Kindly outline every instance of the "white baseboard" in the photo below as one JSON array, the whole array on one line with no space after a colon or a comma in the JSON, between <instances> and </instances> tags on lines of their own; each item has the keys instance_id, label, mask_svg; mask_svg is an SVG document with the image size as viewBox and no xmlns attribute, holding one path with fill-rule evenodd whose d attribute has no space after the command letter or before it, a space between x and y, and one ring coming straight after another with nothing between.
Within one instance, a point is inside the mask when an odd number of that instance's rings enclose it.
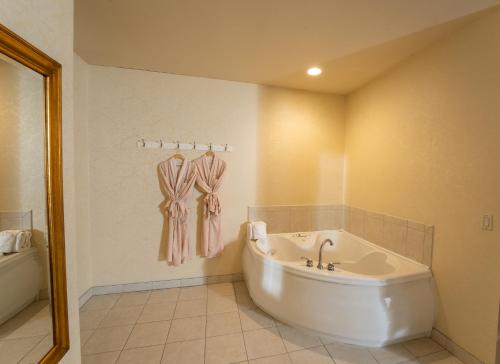
<instances>
[{"instance_id":1,"label":"white baseboard","mask_svg":"<svg viewBox=\"0 0 500 364\"><path fill-rule=\"evenodd\" d=\"M93 295L93 287L91 287L85 291L79 298L79 307L82 307Z\"/></svg>"},{"instance_id":2,"label":"white baseboard","mask_svg":"<svg viewBox=\"0 0 500 364\"><path fill-rule=\"evenodd\" d=\"M194 286L208 284L243 281L243 273L234 273L236 274L231 274L212 276L198 277L158 281L138 282L122 284L97 286L91 287L82 294L79 299L79 306L82 307L92 296L99 295L128 292L172 288Z\"/></svg>"},{"instance_id":3,"label":"white baseboard","mask_svg":"<svg viewBox=\"0 0 500 364\"><path fill-rule=\"evenodd\" d=\"M483 364L485 363L478 359L473 355L457 344L445 335L435 328L434 327L431 333L431 338L438 343L455 356L465 364Z\"/></svg>"}]
</instances>

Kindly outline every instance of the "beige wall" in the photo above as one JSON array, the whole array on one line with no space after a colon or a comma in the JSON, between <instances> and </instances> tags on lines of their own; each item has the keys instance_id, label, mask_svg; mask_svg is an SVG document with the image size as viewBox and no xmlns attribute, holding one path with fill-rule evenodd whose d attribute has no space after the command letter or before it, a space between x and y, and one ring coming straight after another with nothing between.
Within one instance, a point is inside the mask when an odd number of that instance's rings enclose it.
<instances>
[{"instance_id":1,"label":"beige wall","mask_svg":"<svg viewBox=\"0 0 500 364\"><path fill-rule=\"evenodd\" d=\"M61 363L80 363L79 327L78 310L76 295L75 247L77 239L75 229L76 222L75 217L74 156L73 101L73 1L41 0L37 1L23 0L0 0L0 23L7 27L36 46L61 63L63 68L63 144L65 223L66 251L66 259L68 290L69 315L71 347Z\"/></svg>"},{"instance_id":2,"label":"beige wall","mask_svg":"<svg viewBox=\"0 0 500 364\"><path fill-rule=\"evenodd\" d=\"M319 204L342 204L342 193L344 150L344 97L334 95L267 87L259 87L257 154L258 158L257 179L257 205L296 205Z\"/></svg>"},{"instance_id":3,"label":"beige wall","mask_svg":"<svg viewBox=\"0 0 500 364\"><path fill-rule=\"evenodd\" d=\"M74 109L75 139L74 143L75 151L75 165L80 166L75 171L75 186L77 193L75 194L76 216L77 223L75 227L78 238L77 251L77 277L78 295L85 293L92 285L92 262L90 236L89 165L88 114L88 95L89 67L78 55L74 54Z\"/></svg>"},{"instance_id":4,"label":"beige wall","mask_svg":"<svg viewBox=\"0 0 500 364\"><path fill-rule=\"evenodd\" d=\"M94 285L100 285L203 276L241 272L240 257L242 247L243 225L247 217L247 206L258 203L312 203L320 201L341 202L341 182L334 183L333 191L325 186L342 171L341 155L343 128L343 99L333 96L265 87L255 85L140 71L90 66L89 113L91 232ZM156 167L159 162L168 158L174 152L162 150L141 150L136 147L136 140L140 137L151 139L228 143L234 146L234 152L219 154L227 163L227 175L220 195L223 206L223 239L226 249L220 258L208 259L197 257L180 267L168 267L164 259L165 249L162 233L163 220L158 207L164 198L160 192ZM189 201L191 243L199 247L196 212L199 205L200 192L196 191ZM198 157L202 153L193 151L184 153L189 160ZM327 135L339 135L332 144L327 143ZM306 173L314 173L316 178L306 181ZM272 197L263 187L271 183ZM289 169L280 167L284 156ZM282 133L288 133L285 138L277 138Z\"/></svg>"},{"instance_id":5,"label":"beige wall","mask_svg":"<svg viewBox=\"0 0 500 364\"><path fill-rule=\"evenodd\" d=\"M480 230L482 214L500 215L500 172L498 161L500 150L500 71L500 12L497 11L420 54L349 97L348 106L346 140L346 202L354 206L436 225L433 265L438 297L438 313L436 327L461 346L487 363L494 363L500 284L500 230L497 225L494 232Z\"/></svg>"}]
</instances>

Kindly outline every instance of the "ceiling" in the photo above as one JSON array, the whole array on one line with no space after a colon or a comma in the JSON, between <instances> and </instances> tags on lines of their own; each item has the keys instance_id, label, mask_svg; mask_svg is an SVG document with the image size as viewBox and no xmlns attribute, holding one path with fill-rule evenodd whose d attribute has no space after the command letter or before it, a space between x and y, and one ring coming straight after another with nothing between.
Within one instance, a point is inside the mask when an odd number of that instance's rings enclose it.
<instances>
[{"instance_id":1,"label":"ceiling","mask_svg":"<svg viewBox=\"0 0 500 364\"><path fill-rule=\"evenodd\" d=\"M500 4L499 0L256 0L75 0L75 51L90 64L120 67L278 86L324 92L346 94L353 91L404 59L476 18L490 7ZM314 65L322 67L323 75L313 78L306 75L305 70Z\"/></svg>"}]
</instances>

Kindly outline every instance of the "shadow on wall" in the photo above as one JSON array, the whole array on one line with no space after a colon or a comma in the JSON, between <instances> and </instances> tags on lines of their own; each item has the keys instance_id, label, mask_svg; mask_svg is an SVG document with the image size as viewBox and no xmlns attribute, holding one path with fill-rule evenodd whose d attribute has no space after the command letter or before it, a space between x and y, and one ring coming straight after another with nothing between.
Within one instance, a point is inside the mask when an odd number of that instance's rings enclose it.
<instances>
[{"instance_id":1,"label":"shadow on wall","mask_svg":"<svg viewBox=\"0 0 500 364\"><path fill-rule=\"evenodd\" d=\"M240 272L240 262L245 242L246 234L246 223L242 223L239 229L238 238L234 240L225 243L224 250L221 255L213 258L207 258L203 260L203 271L205 276L214 276L226 274L229 272ZM198 229L198 236L201 236L201 229ZM224 265L222 264L222 259L224 259ZM225 258L221 258L223 254ZM230 267L226 266L230 263ZM201 242L197 245L200 246Z\"/></svg>"},{"instance_id":2,"label":"shadow on wall","mask_svg":"<svg viewBox=\"0 0 500 364\"><path fill-rule=\"evenodd\" d=\"M157 168L158 186L160 190L163 198L158 206L159 212L163 218L163 222L158 253L158 261L167 261L167 252L168 230L168 212L166 211L167 201L167 193L162 182L162 177L160 169L158 164Z\"/></svg>"},{"instance_id":3,"label":"shadow on wall","mask_svg":"<svg viewBox=\"0 0 500 364\"><path fill-rule=\"evenodd\" d=\"M263 86L259 87L257 134L257 161L256 182L257 188L256 205L265 205L333 204L342 202L342 184L344 141L344 118L345 98L341 96Z\"/></svg>"}]
</instances>

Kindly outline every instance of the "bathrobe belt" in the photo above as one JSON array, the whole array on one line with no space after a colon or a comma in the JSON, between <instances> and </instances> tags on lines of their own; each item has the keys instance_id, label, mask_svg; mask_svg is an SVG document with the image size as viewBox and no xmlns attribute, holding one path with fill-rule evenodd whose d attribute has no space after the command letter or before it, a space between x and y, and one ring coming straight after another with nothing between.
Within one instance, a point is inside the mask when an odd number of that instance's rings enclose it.
<instances>
[{"instance_id":1,"label":"bathrobe belt","mask_svg":"<svg viewBox=\"0 0 500 364\"><path fill-rule=\"evenodd\" d=\"M205 215L207 216L214 215L218 215L221 211L218 195L214 192L210 192L205 195L204 201L205 207Z\"/></svg>"},{"instance_id":2,"label":"bathrobe belt","mask_svg":"<svg viewBox=\"0 0 500 364\"><path fill-rule=\"evenodd\" d=\"M185 217L187 213L187 209L184 203L184 201L180 200L172 199L174 200L168 200L167 202L166 209L168 212L169 216L175 219L179 218L183 218Z\"/></svg>"}]
</instances>

